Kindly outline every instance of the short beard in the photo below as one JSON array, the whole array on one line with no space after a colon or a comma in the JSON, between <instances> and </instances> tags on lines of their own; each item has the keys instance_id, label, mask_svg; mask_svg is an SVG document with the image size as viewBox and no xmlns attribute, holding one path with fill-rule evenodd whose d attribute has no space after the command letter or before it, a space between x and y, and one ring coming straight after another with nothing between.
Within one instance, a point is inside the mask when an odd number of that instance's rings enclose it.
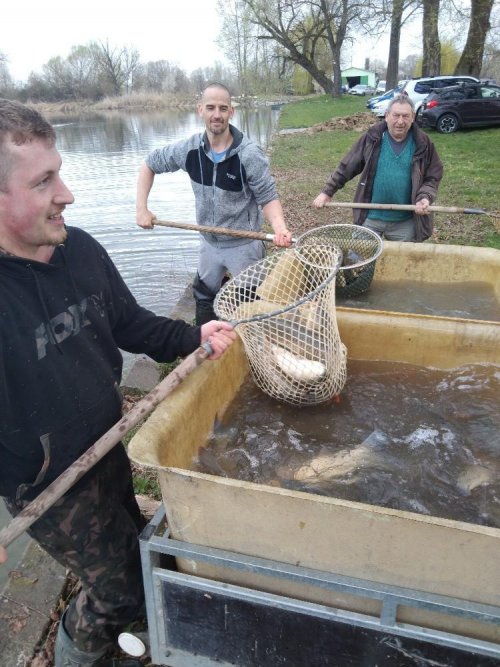
<instances>
[{"instance_id":1,"label":"short beard","mask_svg":"<svg viewBox=\"0 0 500 667\"><path fill-rule=\"evenodd\" d=\"M42 245L56 247L62 244L66 241L68 234L66 227L64 226L60 231L57 239L53 237L47 239Z\"/></svg>"},{"instance_id":2,"label":"short beard","mask_svg":"<svg viewBox=\"0 0 500 667\"><path fill-rule=\"evenodd\" d=\"M222 134L226 131L227 127L227 125L223 127L219 127L215 129L212 127L210 127L210 132L215 136L221 135Z\"/></svg>"}]
</instances>

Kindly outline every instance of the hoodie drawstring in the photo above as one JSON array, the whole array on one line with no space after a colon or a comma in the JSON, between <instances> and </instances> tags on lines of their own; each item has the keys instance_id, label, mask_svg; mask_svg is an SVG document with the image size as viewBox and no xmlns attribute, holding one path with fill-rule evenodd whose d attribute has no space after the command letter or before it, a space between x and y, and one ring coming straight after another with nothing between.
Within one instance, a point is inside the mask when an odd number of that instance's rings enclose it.
<instances>
[{"instance_id":1,"label":"hoodie drawstring","mask_svg":"<svg viewBox=\"0 0 500 667\"><path fill-rule=\"evenodd\" d=\"M49 334L59 353L63 355L63 351L58 341L48 310L47 304L45 298L37 273L33 268L31 264L28 264L27 267L34 279L38 297L47 323Z\"/></svg>"},{"instance_id":2,"label":"hoodie drawstring","mask_svg":"<svg viewBox=\"0 0 500 667\"><path fill-rule=\"evenodd\" d=\"M62 259L66 269L69 279L75 300L77 308L81 311L80 299L77 287L71 270L67 262L65 254L65 248L64 244L60 244L58 247L60 251Z\"/></svg>"},{"instance_id":3,"label":"hoodie drawstring","mask_svg":"<svg viewBox=\"0 0 500 667\"><path fill-rule=\"evenodd\" d=\"M28 264L27 267L33 276L36 287L38 297L46 320L50 338L55 345L60 354L64 353L57 336L48 309L44 293L37 273L31 264ZM74 296L76 307L81 311L81 306L76 285L71 271L67 263L64 245L60 244L58 247L60 251L62 260L64 264Z\"/></svg>"}]
</instances>

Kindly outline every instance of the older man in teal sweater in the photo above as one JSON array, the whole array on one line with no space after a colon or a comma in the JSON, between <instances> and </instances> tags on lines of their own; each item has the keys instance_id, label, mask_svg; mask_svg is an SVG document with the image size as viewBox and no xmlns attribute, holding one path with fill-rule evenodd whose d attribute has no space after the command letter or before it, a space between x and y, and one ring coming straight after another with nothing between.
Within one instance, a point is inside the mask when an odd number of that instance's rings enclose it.
<instances>
[{"instance_id":1,"label":"older man in teal sweater","mask_svg":"<svg viewBox=\"0 0 500 667\"><path fill-rule=\"evenodd\" d=\"M439 184L443 174L443 166L435 148L427 135L416 126L414 104L405 94L393 97L387 109L384 121L373 126L360 138L342 160L314 201L316 208L322 208L349 180L361 174L354 198L354 202L389 204L415 204L415 211L368 209L354 209L354 222L374 230L387 239L397 241L422 241L430 237L433 231L432 216L427 210L436 197Z\"/></svg>"}]
</instances>

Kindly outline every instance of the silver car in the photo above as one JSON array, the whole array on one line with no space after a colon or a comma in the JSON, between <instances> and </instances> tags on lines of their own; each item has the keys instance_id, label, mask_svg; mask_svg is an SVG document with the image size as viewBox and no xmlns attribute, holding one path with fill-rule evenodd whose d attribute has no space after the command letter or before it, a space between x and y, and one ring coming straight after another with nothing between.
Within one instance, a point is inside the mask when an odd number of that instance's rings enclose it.
<instances>
[{"instance_id":1,"label":"silver car","mask_svg":"<svg viewBox=\"0 0 500 667\"><path fill-rule=\"evenodd\" d=\"M364 84L358 84L349 89L349 94L363 96L368 95L372 95L375 93L375 89L371 86Z\"/></svg>"}]
</instances>

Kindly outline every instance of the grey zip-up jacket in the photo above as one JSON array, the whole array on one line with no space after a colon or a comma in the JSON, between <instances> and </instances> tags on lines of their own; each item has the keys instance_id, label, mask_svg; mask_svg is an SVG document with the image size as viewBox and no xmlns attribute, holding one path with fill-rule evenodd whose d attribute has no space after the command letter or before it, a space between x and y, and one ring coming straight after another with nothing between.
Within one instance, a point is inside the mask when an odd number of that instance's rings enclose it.
<instances>
[{"instance_id":1,"label":"grey zip-up jacket","mask_svg":"<svg viewBox=\"0 0 500 667\"><path fill-rule=\"evenodd\" d=\"M195 134L188 139L176 142L151 152L146 160L147 166L156 174L176 171L182 169L189 174L195 198L197 224L208 226L215 226L247 231L260 231L263 223L261 207L278 198L276 187L270 172L268 159L261 148L243 135L236 127L229 125L233 141L223 161L215 164L210 155L210 145L206 133ZM218 247L236 246L248 243L252 240L222 235L204 234L204 238L210 243Z\"/></svg>"},{"instance_id":2,"label":"grey zip-up jacket","mask_svg":"<svg viewBox=\"0 0 500 667\"><path fill-rule=\"evenodd\" d=\"M342 159L336 170L331 175L322 191L331 197L350 180L361 173L354 198L355 203L371 202L372 190L383 135L387 128L387 123L383 121L370 128L354 145L351 149ZM424 197L428 198L431 204L435 201L439 184L443 174L443 166L435 148L428 136L413 123L411 130L415 141L416 146L412 160L411 175L412 187L411 200L410 204L414 204ZM423 241L430 237L433 231L432 214L420 216L415 214L416 230L416 242ZM368 213L368 209L353 209L354 224L362 225Z\"/></svg>"}]
</instances>

